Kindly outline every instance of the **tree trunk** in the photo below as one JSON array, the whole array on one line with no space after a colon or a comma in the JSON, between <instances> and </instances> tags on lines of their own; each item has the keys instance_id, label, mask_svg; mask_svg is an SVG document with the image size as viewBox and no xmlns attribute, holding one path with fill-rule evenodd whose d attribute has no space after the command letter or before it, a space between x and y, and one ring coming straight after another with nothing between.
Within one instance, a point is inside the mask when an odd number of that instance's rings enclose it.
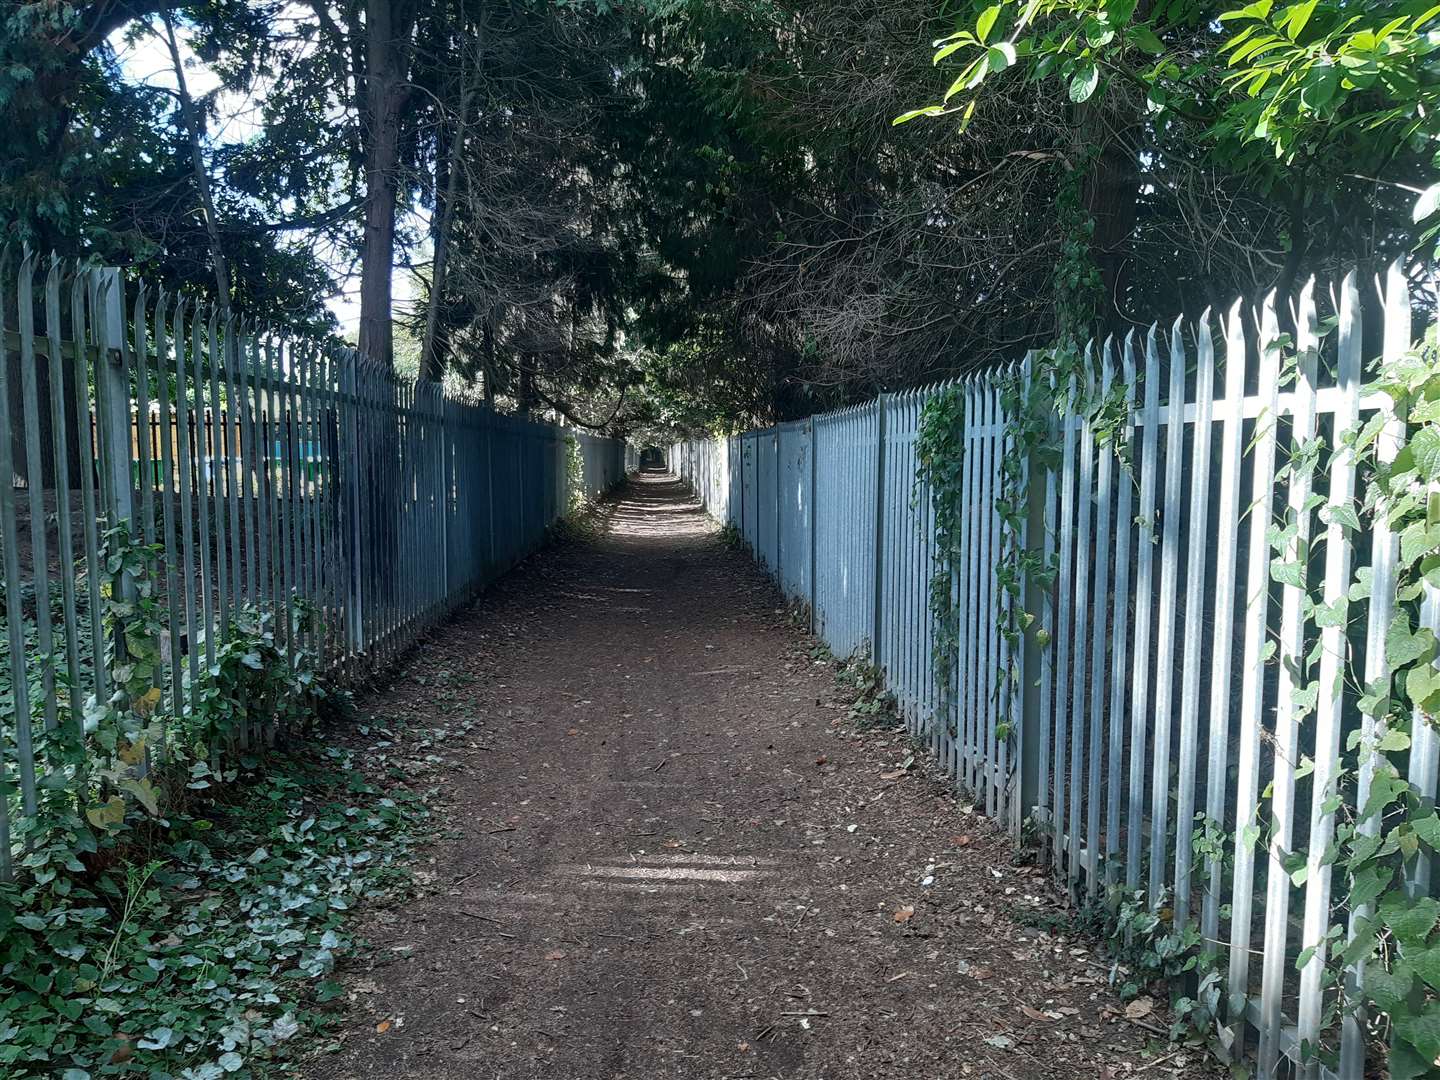
<instances>
[{"instance_id":1,"label":"tree trunk","mask_svg":"<svg viewBox=\"0 0 1440 1080\"><path fill-rule=\"evenodd\" d=\"M1090 247L1092 260L1099 272L1104 292L1098 314L1102 327L1114 330L1120 327L1126 288L1125 266L1130 256L1128 244L1136 222L1139 175L1129 137L1134 129L1117 109L1108 107L1107 99L1083 105L1079 127L1083 150L1090 153L1082 194L1083 203L1094 224Z\"/></svg>"},{"instance_id":2,"label":"tree trunk","mask_svg":"<svg viewBox=\"0 0 1440 1080\"><path fill-rule=\"evenodd\" d=\"M166 33L166 40L176 79L182 119L189 144L192 170L201 204L212 260L222 321L228 323L231 315L231 284L229 271L220 236L211 186L201 144L200 123L187 83L170 13L167 9L161 15Z\"/></svg>"},{"instance_id":3,"label":"tree trunk","mask_svg":"<svg viewBox=\"0 0 1440 1080\"><path fill-rule=\"evenodd\" d=\"M401 111L408 93L404 85L408 37L413 19L406 4L397 5L390 0L366 0L366 43L367 47L365 176L366 184L360 301L359 348L371 358L389 368L393 367L392 299L395 221L397 209Z\"/></svg>"},{"instance_id":4,"label":"tree trunk","mask_svg":"<svg viewBox=\"0 0 1440 1080\"><path fill-rule=\"evenodd\" d=\"M467 118L471 100L471 86L467 83L462 94L456 125L448 155L448 172L443 199L439 202L440 217L434 240L434 257L420 365L420 378L438 382L443 377L444 369L437 342L441 306L447 278L450 237L458 195Z\"/></svg>"}]
</instances>

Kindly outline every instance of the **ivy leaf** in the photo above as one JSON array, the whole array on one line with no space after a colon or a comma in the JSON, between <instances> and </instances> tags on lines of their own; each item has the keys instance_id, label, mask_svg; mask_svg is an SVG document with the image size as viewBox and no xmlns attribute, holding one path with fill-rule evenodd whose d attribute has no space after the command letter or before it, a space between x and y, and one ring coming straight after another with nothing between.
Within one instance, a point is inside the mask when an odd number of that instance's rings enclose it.
<instances>
[{"instance_id":1,"label":"ivy leaf","mask_svg":"<svg viewBox=\"0 0 1440 1080\"><path fill-rule=\"evenodd\" d=\"M1431 1000L1419 1014L1403 1015L1408 1010L1403 1007L1392 1009L1392 1019L1396 1033L1416 1050L1423 1059L1432 1063L1440 1056L1440 1001Z\"/></svg>"},{"instance_id":2,"label":"ivy leaf","mask_svg":"<svg viewBox=\"0 0 1440 1080\"><path fill-rule=\"evenodd\" d=\"M1432 810L1425 817L1415 820L1410 823L1421 840L1434 851L1440 852L1440 817Z\"/></svg>"},{"instance_id":3,"label":"ivy leaf","mask_svg":"<svg viewBox=\"0 0 1440 1080\"><path fill-rule=\"evenodd\" d=\"M1428 897L1413 899L1403 892L1397 892L1386 896L1380 907L1382 919L1402 945L1421 944L1426 940L1440 917L1440 900Z\"/></svg>"},{"instance_id":4,"label":"ivy leaf","mask_svg":"<svg viewBox=\"0 0 1440 1080\"><path fill-rule=\"evenodd\" d=\"M1425 712L1432 715L1440 710L1440 668L1427 664L1412 668L1406 675L1406 691L1414 704Z\"/></svg>"},{"instance_id":5,"label":"ivy leaf","mask_svg":"<svg viewBox=\"0 0 1440 1080\"><path fill-rule=\"evenodd\" d=\"M1434 1067L1433 1062L1425 1060L1411 1043L1401 1037L1392 1040L1387 1062L1387 1070L1390 1080L1422 1080L1434 1076Z\"/></svg>"},{"instance_id":6,"label":"ivy leaf","mask_svg":"<svg viewBox=\"0 0 1440 1080\"><path fill-rule=\"evenodd\" d=\"M159 817L158 792L149 779L136 780L126 779L117 784L121 790L128 792L142 805L151 816Z\"/></svg>"},{"instance_id":7,"label":"ivy leaf","mask_svg":"<svg viewBox=\"0 0 1440 1080\"><path fill-rule=\"evenodd\" d=\"M1334 523L1339 524L1348 529L1356 531L1360 530L1361 524L1357 513L1353 507L1347 504L1335 504L1327 506L1321 510L1321 517L1327 524ZM1367 572L1371 568L1364 568Z\"/></svg>"},{"instance_id":8,"label":"ivy leaf","mask_svg":"<svg viewBox=\"0 0 1440 1080\"><path fill-rule=\"evenodd\" d=\"M1364 868L1354 876L1349 896L1349 902L1352 909L1367 905L1375 900L1390 884L1394 876L1394 868L1383 866L1373 865Z\"/></svg>"},{"instance_id":9,"label":"ivy leaf","mask_svg":"<svg viewBox=\"0 0 1440 1080\"><path fill-rule=\"evenodd\" d=\"M1279 583L1298 588L1304 588L1303 574L1305 565L1299 562L1291 562L1283 563L1276 560L1271 566L1271 577Z\"/></svg>"},{"instance_id":10,"label":"ivy leaf","mask_svg":"<svg viewBox=\"0 0 1440 1080\"><path fill-rule=\"evenodd\" d=\"M1408 1011L1407 1003L1414 981L1414 976L1405 961L1397 961L1392 969L1387 969L1383 961L1377 958L1367 963L1365 970L1365 987L1370 997L1385 1011L1393 1014Z\"/></svg>"},{"instance_id":11,"label":"ivy leaf","mask_svg":"<svg viewBox=\"0 0 1440 1080\"><path fill-rule=\"evenodd\" d=\"M1400 611L1394 618L1386 635L1386 658L1392 670L1404 667L1433 655L1435 640L1433 633L1424 627L1418 632L1412 631L1408 614Z\"/></svg>"},{"instance_id":12,"label":"ivy leaf","mask_svg":"<svg viewBox=\"0 0 1440 1080\"><path fill-rule=\"evenodd\" d=\"M1440 945L1430 945L1415 949L1407 949L1406 954L1407 961L1419 977L1433 988L1440 989Z\"/></svg>"},{"instance_id":13,"label":"ivy leaf","mask_svg":"<svg viewBox=\"0 0 1440 1080\"><path fill-rule=\"evenodd\" d=\"M124 821L125 813L125 804L123 798L117 795L112 797L105 803L90 807L86 811L86 818L95 827L107 831L117 827Z\"/></svg>"},{"instance_id":14,"label":"ivy leaf","mask_svg":"<svg viewBox=\"0 0 1440 1080\"><path fill-rule=\"evenodd\" d=\"M1428 482L1440 479L1440 429L1433 426L1427 426L1418 431L1409 443L1415 466L1422 479Z\"/></svg>"},{"instance_id":15,"label":"ivy leaf","mask_svg":"<svg viewBox=\"0 0 1440 1080\"><path fill-rule=\"evenodd\" d=\"M1377 745L1378 750L1383 753L1398 753L1409 749L1411 744L1410 736L1406 732L1396 729L1387 729L1382 736Z\"/></svg>"},{"instance_id":16,"label":"ivy leaf","mask_svg":"<svg viewBox=\"0 0 1440 1080\"><path fill-rule=\"evenodd\" d=\"M1354 583L1350 586L1347 592L1348 597L1353 603L1370 597L1372 589L1373 573L1373 567L1362 567L1356 571Z\"/></svg>"}]
</instances>

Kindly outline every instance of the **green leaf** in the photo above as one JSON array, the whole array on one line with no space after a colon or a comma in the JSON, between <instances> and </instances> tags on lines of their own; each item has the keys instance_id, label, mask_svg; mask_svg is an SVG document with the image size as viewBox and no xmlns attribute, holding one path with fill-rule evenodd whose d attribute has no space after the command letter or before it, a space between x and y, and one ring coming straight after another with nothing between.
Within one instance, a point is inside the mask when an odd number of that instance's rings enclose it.
<instances>
[{"instance_id":1,"label":"green leaf","mask_svg":"<svg viewBox=\"0 0 1440 1080\"><path fill-rule=\"evenodd\" d=\"M1428 219L1440 208L1440 182L1427 188L1419 195L1412 211L1412 220L1418 222Z\"/></svg>"},{"instance_id":2,"label":"green leaf","mask_svg":"<svg viewBox=\"0 0 1440 1080\"><path fill-rule=\"evenodd\" d=\"M1418 633L1411 630L1409 615L1401 611L1394 616L1386 636L1386 659L1393 670L1407 666L1432 654L1435 644L1434 635L1425 627Z\"/></svg>"},{"instance_id":3,"label":"green leaf","mask_svg":"<svg viewBox=\"0 0 1440 1080\"><path fill-rule=\"evenodd\" d=\"M1405 1010L1391 1010L1401 1015L1391 1015L1396 1033L1414 1048L1423 1059L1432 1063L1440 1056L1440 1001L1431 1000L1417 1015L1403 1015Z\"/></svg>"},{"instance_id":4,"label":"green leaf","mask_svg":"<svg viewBox=\"0 0 1440 1080\"><path fill-rule=\"evenodd\" d=\"M1340 85L1340 70L1332 65L1324 65L1313 68L1307 76L1301 91L1301 101L1308 109L1317 110L1322 108L1333 100Z\"/></svg>"},{"instance_id":5,"label":"green leaf","mask_svg":"<svg viewBox=\"0 0 1440 1080\"><path fill-rule=\"evenodd\" d=\"M1286 9L1278 23L1285 26L1287 36L1292 41L1296 41L1308 23L1317 5L1318 0L1303 0L1303 2L1292 5Z\"/></svg>"},{"instance_id":6,"label":"green leaf","mask_svg":"<svg viewBox=\"0 0 1440 1080\"><path fill-rule=\"evenodd\" d=\"M892 126L898 126L919 117L933 117L944 113L944 108L937 105L932 105L906 112L892 120Z\"/></svg>"},{"instance_id":7,"label":"green leaf","mask_svg":"<svg viewBox=\"0 0 1440 1080\"><path fill-rule=\"evenodd\" d=\"M1353 909L1371 903L1383 893L1393 879L1394 873L1393 868L1382 866L1369 866L1354 875L1348 901Z\"/></svg>"},{"instance_id":8,"label":"green leaf","mask_svg":"<svg viewBox=\"0 0 1440 1080\"><path fill-rule=\"evenodd\" d=\"M1406 960L1418 976L1433 988L1440 990L1440 945L1430 945L1406 950Z\"/></svg>"},{"instance_id":9,"label":"green leaf","mask_svg":"<svg viewBox=\"0 0 1440 1080\"><path fill-rule=\"evenodd\" d=\"M1421 479L1428 482L1440 479L1440 429L1432 425L1420 429L1409 442L1415 465Z\"/></svg>"},{"instance_id":10,"label":"green leaf","mask_svg":"<svg viewBox=\"0 0 1440 1080\"><path fill-rule=\"evenodd\" d=\"M975 35L982 44L986 42L991 31L994 27L1002 9L999 5L992 5L981 12L976 21Z\"/></svg>"},{"instance_id":11,"label":"green leaf","mask_svg":"<svg viewBox=\"0 0 1440 1080\"><path fill-rule=\"evenodd\" d=\"M1086 101L1094 94L1099 82L1099 71L1095 64L1087 61L1073 75L1069 84L1069 95L1071 102L1082 103Z\"/></svg>"},{"instance_id":12,"label":"green leaf","mask_svg":"<svg viewBox=\"0 0 1440 1080\"><path fill-rule=\"evenodd\" d=\"M1412 898L1401 891L1386 896L1379 909L1382 919L1402 945L1420 944L1424 942L1440 918L1440 901L1430 897Z\"/></svg>"},{"instance_id":13,"label":"green leaf","mask_svg":"<svg viewBox=\"0 0 1440 1080\"><path fill-rule=\"evenodd\" d=\"M1377 743L1378 750L1383 753L1396 753L1408 750L1411 744L1410 736L1403 731L1395 729L1387 729Z\"/></svg>"},{"instance_id":14,"label":"green leaf","mask_svg":"<svg viewBox=\"0 0 1440 1080\"><path fill-rule=\"evenodd\" d=\"M1149 26L1142 24L1138 24L1131 28L1130 34L1133 42L1144 51L1152 55L1161 55L1165 50L1164 44Z\"/></svg>"},{"instance_id":15,"label":"green leaf","mask_svg":"<svg viewBox=\"0 0 1440 1080\"><path fill-rule=\"evenodd\" d=\"M1001 72L1016 62L1016 53L1013 45L1006 42L990 47L987 51L987 62L988 70L992 73Z\"/></svg>"},{"instance_id":16,"label":"green leaf","mask_svg":"<svg viewBox=\"0 0 1440 1080\"><path fill-rule=\"evenodd\" d=\"M1440 852L1440 817L1433 810L1425 816L1409 822L1421 840L1434 851Z\"/></svg>"},{"instance_id":17,"label":"green leaf","mask_svg":"<svg viewBox=\"0 0 1440 1080\"><path fill-rule=\"evenodd\" d=\"M1384 1011L1394 1013L1406 1011L1406 1004L1414 982L1414 977L1407 965L1402 962L1395 964L1393 969L1388 969L1378 957L1365 964L1365 985L1368 994Z\"/></svg>"}]
</instances>

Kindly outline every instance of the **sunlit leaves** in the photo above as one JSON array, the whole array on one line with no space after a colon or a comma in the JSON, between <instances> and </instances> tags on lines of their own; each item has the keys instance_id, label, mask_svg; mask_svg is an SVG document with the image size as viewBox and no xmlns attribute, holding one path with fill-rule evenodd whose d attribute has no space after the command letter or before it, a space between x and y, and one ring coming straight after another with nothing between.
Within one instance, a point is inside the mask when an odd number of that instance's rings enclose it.
<instances>
[{"instance_id":1,"label":"sunlit leaves","mask_svg":"<svg viewBox=\"0 0 1440 1080\"><path fill-rule=\"evenodd\" d=\"M1094 94L1099 82L1099 72L1097 66L1092 62L1084 62L1070 79L1068 90L1070 100L1077 103L1082 103L1088 100Z\"/></svg>"}]
</instances>

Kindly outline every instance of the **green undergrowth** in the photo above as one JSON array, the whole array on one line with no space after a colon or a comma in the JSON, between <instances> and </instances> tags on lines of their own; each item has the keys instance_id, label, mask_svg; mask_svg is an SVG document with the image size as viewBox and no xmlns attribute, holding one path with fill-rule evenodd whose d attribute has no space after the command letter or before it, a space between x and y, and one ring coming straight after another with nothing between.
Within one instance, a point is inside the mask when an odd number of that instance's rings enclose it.
<instances>
[{"instance_id":1,"label":"green undergrowth","mask_svg":"<svg viewBox=\"0 0 1440 1080\"><path fill-rule=\"evenodd\" d=\"M810 652L811 660L831 664L837 686L849 701L848 717L859 731L890 730L900 727L903 722L899 714L895 697L885 686L884 673L870 661L866 654L860 653L848 658L836 657L827 646L817 640Z\"/></svg>"},{"instance_id":2,"label":"green undergrowth","mask_svg":"<svg viewBox=\"0 0 1440 1080\"><path fill-rule=\"evenodd\" d=\"M590 502L582 501L572 507L569 513L555 522L551 527L549 540L553 543L588 543L601 539L606 535L617 504L613 495L607 495L598 500Z\"/></svg>"},{"instance_id":3,"label":"green undergrowth","mask_svg":"<svg viewBox=\"0 0 1440 1080\"><path fill-rule=\"evenodd\" d=\"M347 920L357 904L395 896L407 887L406 858L427 822L426 791L381 787L379 778L413 771L403 758L414 746L392 732L361 727L354 747L308 743L267 758L261 771L228 789L226 798L136 831L123 846L98 849L91 831L80 825L53 833L49 845L30 854L19 883L0 886L0 1073L7 1077L56 1076L69 1080L111 1076L190 1079L266 1075L325 1032L334 1018L327 1004L342 994L332 975L337 958L357 947Z\"/></svg>"},{"instance_id":4,"label":"green undergrowth","mask_svg":"<svg viewBox=\"0 0 1440 1080\"><path fill-rule=\"evenodd\" d=\"M749 546L739 529L733 523L723 523L718 533L721 544L726 547L735 550L748 553Z\"/></svg>"},{"instance_id":5,"label":"green undergrowth","mask_svg":"<svg viewBox=\"0 0 1440 1080\"><path fill-rule=\"evenodd\" d=\"M404 862L428 820L429 779L448 733L355 724L346 695L326 686L300 631L319 614L297 599L284 606L278 638L274 611L241 609L206 665L184 674L183 708L164 693L157 548L133 540L123 527L105 532L103 622L108 692L80 699L56 678L53 726L44 717L45 681L38 664L29 670L36 782L31 813L0 776L0 795L12 802L14 881L0 882L0 1077L143 1078L156 1080L270 1076L327 1030L340 987L331 977L338 957L357 946L346 919L358 903L396 896L409 885Z\"/></svg>"}]
</instances>

